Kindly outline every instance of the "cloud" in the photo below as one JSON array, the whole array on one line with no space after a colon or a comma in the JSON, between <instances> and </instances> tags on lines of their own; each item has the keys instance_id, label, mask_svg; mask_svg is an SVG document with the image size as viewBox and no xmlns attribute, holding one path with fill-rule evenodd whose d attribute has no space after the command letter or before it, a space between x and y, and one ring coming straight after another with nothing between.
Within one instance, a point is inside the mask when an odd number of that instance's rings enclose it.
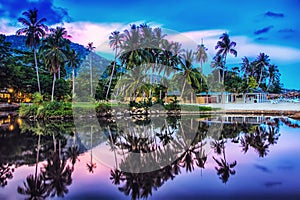
<instances>
[{"instance_id":1,"label":"cloud","mask_svg":"<svg viewBox=\"0 0 300 200\"><path fill-rule=\"evenodd\" d=\"M261 41L265 41L269 39L265 37L259 37L254 40Z\"/></svg>"},{"instance_id":2,"label":"cloud","mask_svg":"<svg viewBox=\"0 0 300 200\"><path fill-rule=\"evenodd\" d=\"M277 31L280 33L294 33L295 31L296 30L292 29L286 28L288 29L281 29Z\"/></svg>"},{"instance_id":3,"label":"cloud","mask_svg":"<svg viewBox=\"0 0 300 200\"><path fill-rule=\"evenodd\" d=\"M87 46L88 42L93 42L93 44L96 48L96 52L106 53L110 53L113 54L113 50L109 47L109 42L108 40L110 33L116 30L122 31L126 28L128 28L128 25L123 24L119 23L102 23L80 22L70 22L68 23L64 23L64 27L65 27L69 35L71 35L71 41L74 42Z\"/></svg>"},{"instance_id":4,"label":"cloud","mask_svg":"<svg viewBox=\"0 0 300 200\"><path fill-rule=\"evenodd\" d=\"M265 16L275 18L283 18L284 16L284 14L282 13L277 13L269 11L265 13Z\"/></svg>"},{"instance_id":5,"label":"cloud","mask_svg":"<svg viewBox=\"0 0 300 200\"><path fill-rule=\"evenodd\" d=\"M23 12L28 10L31 9L35 8L39 10L38 14L39 18L45 17L47 20L46 24L48 25L52 25L57 23L61 23L65 21L71 21L71 19L66 9L60 7L54 6L53 1L54 0L42 0L38 1L28 0L22 0L21 4L19 0L10 0L8 1L4 1L1 5L0 9L0 13L6 18L17 21L18 18L21 17Z\"/></svg>"},{"instance_id":6,"label":"cloud","mask_svg":"<svg viewBox=\"0 0 300 200\"><path fill-rule=\"evenodd\" d=\"M255 31L254 34L257 35L269 32L270 30L271 29L275 26L269 26L264 28L263 28Z\"/></svg>"}]
</instances>

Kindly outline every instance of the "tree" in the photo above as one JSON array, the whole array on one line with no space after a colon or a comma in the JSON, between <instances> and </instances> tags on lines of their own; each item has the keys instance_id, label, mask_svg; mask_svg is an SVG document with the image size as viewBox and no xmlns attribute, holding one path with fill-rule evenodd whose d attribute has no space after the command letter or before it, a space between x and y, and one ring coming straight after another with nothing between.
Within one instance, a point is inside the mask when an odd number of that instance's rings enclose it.
<instances>
[{"instance_id":1,"label":"tree","mask_svg":"<svg viewBox=\"0 0 300 200\"><path fill-rule=\"evenodd\" d=\"M26 39L26 46L33 48L35 66L36 70L37 80L38 85L39 93L41 93L41 89L40 85L39 74L37 63L37 59L36 50L38 46L40 43L40 38L45 36L46 32L48 29L46 25L43 23L47 20L44 18L38 19L38 11L35 7L33 10L29 10L22 13L25 17L25 18L21 17L17 19L23 25L27 27L19 29L16 33L18 35L25 34L27 38Z\"/></svg>"},{"instance_id":2,"label":"tree","mask_svg":"<svg viewBox=\"0 0 300 200\"><path fill-rule=\"evenodd\" d=\"M122 33L121 35L119 31L116 31L112 32L110 37L109 38L110 42L110 47L113 47L114 52L115 51L113 67L110 77L108 88L106 93L106 97L105 97L107 100L111 86L111 84L113 77L115 69L116 61L118 54L118 49L121 45L124 39L124 35Z\"/></svg>"},{"instance_id":3,"label":"tree","mask_svg":"<svg viewBox=\"0 0 300 200\"><path fill-rule=\"evenodd\" d=\"M225 65L224 61L222 59L221 55L216 55L211 63L211 68L218 70L219 70L218 77L219 77L218 80L219 78L219 83L221 83L222 71L224 71Z\"/></svg>"},{"instance_id":4,"label":"tree","mask_svg":"<svg viewBox=\"0 0 300 200\"><path fill-rule=\"evenodd\" d=\"M67 59L67 66L72 68L72 98L74 98L75 94L75 69L80 65L81 61L82 60L80 60L78 55L74 49L67 48L67 53L68 51L67 57L68 61Z\"/></svg>"},{"instance_id":5,"label":"tree","mask_svg":"<svg viewBox=\"0 0 300 200\"><path fill-rule=\"evenodd\" d=\"M268 66L269 66L269 60L270 62L269 56L264 53L260 53L254 63L255 63L256 70L256 74L258 74L257 70L258 71L260 71L258 78L258 85L259 87L262 81L263 75L264 70L265 72L265 67Z\"/></svg>"},{"instance_id":6,"label":"tree","mask_svg":"<svg viewBox=\"0 0 300 200\"><path fill-rule=\"evenodd\" d=\"M185 50L185 54L183 54L183 58L181 61L181 66L182 72L184 79L184 81L182 89L180 98L182 99L185 88L187 83L191 85L193 84L198 88L200 87L199 78L198 80L197 76L199 73L198 71L193 68L192 63L193 59L194 59L192 50Z\"/></svg>"},{"instance_id":7,"label":"tree","mask_svg":"<svg viewBox=\"0 0 300 200\"><path fill-rule=\"evenodd\" d=\"M204 46L203 41L202 39L202 44L197 46L197 50L195 54L196 54L196 61L200 63L200 73L202 73L203 69L202 67L203 63L204 63L208 61L208 57L206 52L207 50L208 49Z\"/></svg>"},{"instance_id":8,"label":"tree","mask_svg":"<svg viewBox=\"0 0 300 200\"><path fill-rule=\"evenodd\" d=\"M224 77L226 66L226 61L227 55L228 53L233 54L236 58L237 54L237 51L233 48L236 46L236 42L234 42L229 39L229 35L227 33L223 33L221 37L218 39L222 39L219 41L218 41L216 46L215 47L216 50L218 50L216 56L222 55L221 56L221 57L224 63L224 68L223 73L222 82L224 85Z\"/></svg>"},{"instance_id":9,"label":"tree","mask_svg":"<svg viewBox=\"0 0 300 200\"><path fill-rule=\"evenodd\" d=\"M93 52L96 47L93 46L93 42L89 42L91 43L88 43L87 47L86 47L89 52L90 50L90 56L89 54L90 58L90 64L89 62L90 68L90 87L91 97L93 97L93 92L92 77L92 56Z\"/></svg>"},{"instance_id":10,"label":"tree","mask_svg":"<svg viewBox=\"0 0 300 200\"><path fill-rule=\"evenodd\" d=\"M65 38L67 34L66 29L62 27L58 27L55 29L50 29L51 33L45 40L43 46L40 48L43 54L43 57L45 61L45 63L51 74L53 74L53 81L52 88L51 101L55 100L54 99L54 93L55 87L56 75L60 70L60 66L64 64L67 59L68 51L67 53L66 47L70 42L69 40Z\"/></svg>"},{"instance_id":11,"label":"tree","mask_svg":"<svg viewBox=\"0 0 300 200\"><path fill-rule=\"evenodd\" d=\"M269 76L269 80L267 88L267 91L269 91L271 85L277 83L275 82L280 82L280 75L279 71L278 66L271 64L270 66L269 64L268 72Z\"/></svg>"}]
</instances>

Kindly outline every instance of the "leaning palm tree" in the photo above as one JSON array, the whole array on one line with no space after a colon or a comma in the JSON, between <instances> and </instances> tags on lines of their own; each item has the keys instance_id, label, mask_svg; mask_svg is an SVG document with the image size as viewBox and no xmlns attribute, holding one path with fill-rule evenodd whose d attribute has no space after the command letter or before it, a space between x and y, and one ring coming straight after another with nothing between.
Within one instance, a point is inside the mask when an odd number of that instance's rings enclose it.
<instances>
[{"instance_id":1,"label":"leaning palm tree","mask_svg":"<svg viewBox=\"0 0 300 200\"><path fill-rule=\"evenodd\" d=\"M206 51L207 51L207 49L204 45L202 40L202 44L197 46L197 51L195 52L196 56L196 61L200 63L200 73L202 73L203 69L202 67L203 63L207 62L208 58Z\"/></svg>"},{"instance_id":2,"label":"leaning palm tree","mask_svg":"<svg viewBox=\"0 0 300 200\"><path fill-rule=\"evenodd\" d=\"M185 50L185 54L183 54L183 59L182 57L181 64L182 74L184 78L184 81L180 97L182 99L186 87L187 82L189 85L194 85L199 88L200 87L199 78L200 73L195 69L193 67L192 63L193 59L194 59L192 50Z\"/></svg>"},{"instance_id":3,"label":"leaning palm tree","mask_svg":"<svg viewBox=\"0 0 300 200\"><path fill-rule=\"evenodd\" d=\"M75 94L75 70L78 66L79 67L81 61L79 57L79 56L74 49L67 48L68 55L67 56L67 66L72 68L72 98L74 98Z\"/></svg>"},{"instance_id":4,"label":"leaning palm tree","mask_svg":"<svg viewBox=\"0 0 300 200\"><path fill-rule=\"evenodd\" d=\"M268 70L269 76L269 80L267 88L267 92L270 88L271 84L279 80L280 79L280 75L279 71L278 66L272 64L270 65L269 66Z\"/></svg>"},{"instance_id":5,"label":"leaning palm tree","mask_svg":"<svg viewBox=\"0 0 300 200\"><path fill-rule=\"evenodd\" d=\"M252 65L251 65L249 60L246 56L242 58L242 65L241 69L243 72L243 74L247 81L247 85L249 82L249 76L253 75Z\"/></svg>"},{"instance_id":6,"label":"leaning palm tree","mask_svg":"<svg viewBox=\"0 0 300 200\"><path fill-rule=\"evenodd\" d=\"M94 51L96 47L93 46L93 42L89 42L87 46L86 47L87 50L90 51L90 61L89 59L90 64L89 62L90 68L90 89L91 97L93 97L93 92L92 77L92 57L93 51Z\"/></svg>"},{"instance_id":7,"label":"leaning palm tree","mask_svg":"<svg viewBox=\"0 0 300 200\"><path fill-rule=\"evenodd\" d=\"M216 56L221 55L224 63L224 67L222 79L222 83L224 84L224 78L226 66L226 61L227 55L228 53L233 54L236 58L237 54L237 51L233 48L236 46L236 42L234 42L229 39L229 35L227 33L223 33L221 37L218 39L222 39L219 41L218 41L216 46L215 47L216 51L218 49Z\"/></svg>"},{"instance_id":8,"label":"leaning palm tree","mask_svg":"<svg viewBox=\"0 0 300 200\"><path fill-rule=\"evenodd\" d=\"M62 64L64 64L67 59L68 51L67 53L66 46L69 45L70 40L65 39L66 33L65 28L61 27L57 27L56 29L51 29L51 34L45 39L44 44L41 48L46 65L51 73L53 74L53 79L52 90L51 101L55 100L54 99L54 93L56 77L56 73L58 73Z\"/></svg>"},{"instance_id":9,"label":"leaning palm tree","mask_svg":"<svg viewBox=\"0 0 300 200\"><path fill-rule=\"evenodd\" d=\"M258 80L258 85L260 86L262 80L263 74L264 70L265 72L265 67L268 66L269 66L269 60L270 62L269 56L264 53L260 53L255 61L256 70L261 72L260 73Z\"/></svg>"},{"instance_id":10,"label":"leaning palm tree","mask_svg":"<svg viewBox=\"0 0 300 200\"><path fill-rule=\"evenodd\" d=\"M113 67L110 78L108 88L106 94L106 98L107 100L108 96L110 90L111 84L113 77L115 69L116 61L118 54L118 49L121 45L121 44L124 40L124 36L122 33L121 35L119 31L115 31L111 33L111 36L109 36L110 43L109 41L110 47L113 47L114 52L115 51Z\"/></svg>"},{"instance_id":11,"label":"leaning palm tree","mask_svg":"<svg viewBox=\"0 0 300 200\"><path fill-rule=\"evenodd\" d=\"M27 27L23 28L22 28L17 31L16 34L19 35L25 34L27 38L26 39L26 46L31 47L33 50L34 55L34 59L36 71L38 86L39 93L41 93L41 89L40 84L38 67L37 60L36 50L38 46L40 43L40 38L45 36L46 32L48 29L46 25L43 23L47 20L44 18L38 19L38 11L35 7L33 10L29 10L22 13L25 17L26 18L22 17L18 18L18 21L23 25Z\"/></svg>"}]
</instances>

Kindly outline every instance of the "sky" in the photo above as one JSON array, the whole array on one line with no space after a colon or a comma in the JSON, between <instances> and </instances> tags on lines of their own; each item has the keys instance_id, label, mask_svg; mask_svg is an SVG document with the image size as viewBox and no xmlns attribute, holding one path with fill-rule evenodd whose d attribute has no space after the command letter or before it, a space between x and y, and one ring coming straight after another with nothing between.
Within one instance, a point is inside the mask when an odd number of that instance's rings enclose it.
<instances>
[{"instance_id":1,"label":"sky","mask_svg":"<svg viewBox=\"0 0 300 200\"><path fill-rule=\"evenodd\" d=\"M47 19L47 26L64 26L72 37L71 41L85 45L89 42L93 42L99 54L112 58L112 51L108 45L108 38L112 31L128 29L130 24L147 23L153 27L161 27L167 33L170 40L180 41L185 49L194 49L203 40L204 45L208 48L208 53L210 60L217 52L214 48L222 33L227 32L231 40L237 43L236 49L238 53L237 58L229 55L227 59L228 66L236 66L240 65L242 57L246 56L253 61L259 53L263 52L270 56L271 62L279 67L281 74L281 79L285 88L300 89L299 73L300 69L300 0L253 0L249 1L229 0L211 0L207 1L191 0L178 0L174 1L158 0L145 1L141 0L130 1L118 0L110 1L88 0L0 0L0 33L8 35L14 34L21 26L16 19L22 16L22 12L35 7L39 10L39 16Z\"/></svg>"}]
</instances>

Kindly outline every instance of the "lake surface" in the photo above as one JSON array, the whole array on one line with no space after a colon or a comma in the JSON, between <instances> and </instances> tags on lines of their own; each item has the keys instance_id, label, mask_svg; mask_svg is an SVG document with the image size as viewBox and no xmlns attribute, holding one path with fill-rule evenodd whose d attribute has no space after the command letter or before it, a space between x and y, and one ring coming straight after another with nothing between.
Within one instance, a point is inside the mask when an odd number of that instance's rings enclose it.
<instances>
[{"instance_id":1,"label":"lake surface","mask_svg":"<svg viewBox=\"0 0 300 200\"><path fill-rule=\"evenodd\" d=\"M75 126L73 122L59 122L53 123L29 122L13 117L0 119L0 199L24 199L32 197L51 199L179 199L187 198L192 199L300 199L300 122L286 117L238 116L183 116L179 117L159 116L148 118L138 116L119 119L100 118L97 125L89 123L89 119L83 119L81 124Z\"/></svg>"}]
</instances>

